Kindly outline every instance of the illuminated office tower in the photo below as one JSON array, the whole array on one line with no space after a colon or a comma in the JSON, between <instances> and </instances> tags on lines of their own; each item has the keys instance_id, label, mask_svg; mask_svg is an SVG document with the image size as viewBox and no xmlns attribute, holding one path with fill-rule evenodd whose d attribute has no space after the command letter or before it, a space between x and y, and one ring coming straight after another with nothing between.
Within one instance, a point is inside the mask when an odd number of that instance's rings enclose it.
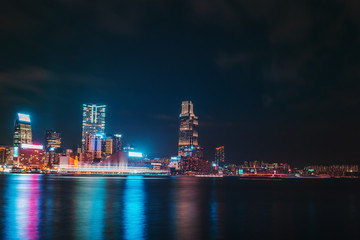
<instances>
[{"instance_id":1,"label":"illuminated office tower","mask_svg":"<svg viewBox=\"0 0 360 240\"><path fill-rule=\"evenodd\" d=\"M120 134L114 134L113 137L113 153L114 153L118 152L122 150L122 135Z\"/></svg>"},{"instance_id":2,"label":"illuminated office tower","mask_svg":"<svg viewBox=\"0 0 360 240\"><path fill-rule=\"evenodd\" d=\"M52 150L52 151L56 149L61 147L61 133L57 131L51 130L46 130L46 136L45 134L46 144L46 149L47 151Z\"/></svg>"},{"instance_id":3,"label":"illuminated office tower","mask_svg":"<svg viewBox=\"0 0 360 240\"><path fill-rule=\"evenodd\" d=\"M225 162L225 157L224 146L222 146L217 148L216 147L215 156L215 162L217 166L223 166Z\"/></svg>"},{"instance_id":4,"label":"illuminated office tower","mask_svg":"<svg viewBox=\"0 0 360 240\"><path fill-rule=\"evenodd\" d=\"M15 122L14 134L13 137L14 143L14 147L17 147L17 149L19 148L21 144L32 144L32 136L31 125L30 116L27 114L18 113L18 116Z\"/></svg>"},{"instance_id":5,"label":"illuminated office tower","mask_svg":"<svg viewBox=\"0 0 360 240\"><path fill-rule=\"evenodd\" d=\"M192 151L198 147L198 117L194 115L193 109L193 105L191 101L183 101L182 104L182 108L180 116L180 130L179 137L178 152L178 156L192 156Z\"/></svg>"},{"instance_id":6,"label":"illuminated office tower","mask_svg":"<svg viewBox=\"0 0 360 240\"><path fill-rule=\"evenodd\" d=\"M90 151L89 147L92 143L86 141L91 139L90 135L99 135L104 136L105 132L105 121L106 109L106 105L87 104L83 104L83 112L82 133L82 150L84 153Z\"/></svg>"}]
</instances>

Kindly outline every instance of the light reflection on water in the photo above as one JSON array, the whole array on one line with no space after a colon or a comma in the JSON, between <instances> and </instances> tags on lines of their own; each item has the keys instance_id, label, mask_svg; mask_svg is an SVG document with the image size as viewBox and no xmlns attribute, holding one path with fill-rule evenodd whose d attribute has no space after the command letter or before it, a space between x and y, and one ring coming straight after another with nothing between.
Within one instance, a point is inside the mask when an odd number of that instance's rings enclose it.
<instances>
[{"instance_id":1,"label":"light reflection on water","mask_svg":"<svg viewBox=\"0 0 360 240\"><path fill-rule=\"evenodd\" d=\"M199 201L198 203L199 195L198 197L199 192L196 187L198 182L194 182L191 178L179 178L177 182L176 189L176 221L177 239L197 239L198 236L196 236L197 230L200 226L199 217Z\"/></svg>"},{"instance_id":2,"label":"light reflection on water","mask_svg":"<svg viewBox=\"0 0 360 240\"><path fill-rule=\"evenodd\" d=\"M42 179L42 175L17 175L7 179L4 197L5 199L5 204L4 204L6 220L4 236L5 239L39 239L39 216L41 213L39 207L41 199L41 189L40 187Z\"/></svg>"},{"instance_id":3,"label":"light reflection on water","mask_svg":"<svg viewBox=\"0 0 360 240\"><path fill-rule=\"evenodd\" d=\"M76 235L78 239L103 239L104 219L105 212L104 211L106 200L106 190L105 186L106 180L105 178L80 178L76 180L76 187L75 198L76 202L75 207L75 227Z\"/></svg>"},{"instance_id":4,"label":"light reflection on water","mask_svg":"<svg viewBox=\"0 0 360 240\"><path fill-rule=\"evenodd\" d=\"M128 177L125 183L124 196L124 222L123 220L125 235L124 233L124 238L127 240L140 239L138 240L144 239L144 229L146 224L146 220L144 214L144 207L146 199L145 198L144 181L142 177Z\"/></svg>"},{"instance_id":5,"label":"light reflection on water","mask_svg":"<svg viewBox=\"0 0 360 240\"><path fill-rule=\"evenodd\" d=\"M152 239L266 239L304 239L315 239L321 236L331 239L360 239L358 228L360 224L360 181L356 180L294 181L240 181L235 178L209 179L190 177L92 177L66 177L39 175L8 174L0 176L0 239ZM310 235L304 229L311 231Z\"/></svg>"}]
</instances>

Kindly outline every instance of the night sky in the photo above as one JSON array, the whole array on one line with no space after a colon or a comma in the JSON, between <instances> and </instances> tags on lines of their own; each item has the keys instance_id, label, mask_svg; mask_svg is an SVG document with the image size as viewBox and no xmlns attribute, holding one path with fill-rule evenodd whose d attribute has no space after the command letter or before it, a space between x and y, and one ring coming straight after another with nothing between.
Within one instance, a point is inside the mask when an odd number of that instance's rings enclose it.
<instances>
[{"instance_id":1,"label":"night sky","mask_svg":"<svg viewBox=\"0 0 360 240\"><path fill-rule=\"evenodd\" d=\"M298 0L252 0L230 1L220 0L138 1L104 1L62 0L34 1L0 1L0 110L0 144L11 144L14 121L17 111L31 114L35 142L42 143L46 129L62 130L64 146L70 147L81 143L82 103L107 103L106 133L122 133L125 142L134 144L152 157L173 156L177 153L179 115L181 100L192 100L199 119L199 140L208 159L212 160L215 147L224 145L228 162L239 163L245 161L286 162L299 166L310 164L358 163L360 159L360 32L360 0Z\"/></svg>"}]
</instances>

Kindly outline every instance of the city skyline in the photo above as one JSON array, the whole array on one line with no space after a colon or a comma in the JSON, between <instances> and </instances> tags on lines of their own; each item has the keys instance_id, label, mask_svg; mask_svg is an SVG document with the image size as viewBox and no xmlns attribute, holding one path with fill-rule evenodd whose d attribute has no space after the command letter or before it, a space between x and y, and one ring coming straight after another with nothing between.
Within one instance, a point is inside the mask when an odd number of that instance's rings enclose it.
<instances>
[{"instance_id":1,"label":"city skyline","mask_svg":"<svg viewBox=\"0 0 360 240\"><path fill-rule=\"evenodd\" d=\"M189 114L196 118L196 123L198 124L197 116L194 115L193 109L193 105L192 101L182 101L180 120L177 124L181 123L181 118L187 114L184 114L187 110L185 110L184 103L188 103L190 105L187 107ZM307 162L299 164L294 164L298 167L302 167L306 165L317 164L325 164L325 165L342 163L346 164L357 163L357 162L346 161L342 162L342 161L327 163L328 162L323 163L307 161ZM206 146L206 152L208 153L205 157L207 160L216 162L216 156L214 158L214 154L216 155L217 147L210 149ZM236 161L230 161L229 163L239 164L246 161L256 161L259 159L252 158L247 159L243 159ZM151 157L170 157L176 154L162 155L152 155L151 152L155 150L153 149L148 150ZM106 105L100 104L83 104L83 111L84 111L84 107L88 105L92 107L97 106L102 108L106 108ZM35 143L44 144L46 147L46 140L40 138L40 139L36 138ZM69 145L65 146L71 148L76 149L77 146L81 146L83 144L78 144ZM102 122L103 127L101 128L104 132L102 137L106 137L105 126L105 122ZM276 158L275 162L289 162L293 164L293 161L290 160L286 161L282 161ZM30 117L30 115L28 114L17 113L17 119L19 118L19 114L21 115ZM196 146L201 146L198 143L196 136ZM270 161L272 160L264 159L260 161ZM84 112L83 114L82 122L84 123ZM99 144L99 150L103 147ZM178 140L180 136L180 132L178 130L179 135L178 136ZM197 131L196 129L196 134L198 134ZM49 130L44 130L45 132ZM56 132L58 130L53 130ZM41 135L37 133L36 135ZM114 135L119 135L118 133ZM126 129L123 131L126 132ZM179 152L179 146L178 149ZM29 122L30 123L30 118ZM69 141L64 141L67 142Z\"/></svg>"},{"instance_id":2,"label":"city skyline","mask_svg":"<svg viewBox=\"0 0 360 240\"><path fill-rule=\"evenodd\" d=\"M82 113L82 131L81 144L77 144L76 146L62 146L61 131L45 129L45 136L43 140L37 141L43 145L47 152L56 150L58 148L71 148L76 151L81 148L81 152L85 153L92 152L99 152L99 158L101 158L102 153L110 155L118 151L122 151L122 135L117 133L115 134L108 134L105 130L106 123L105 119L106 113L106 105L100 104L83 104ZM194 114L192 101L182 101L180 119L180 126L178 138L178 149L177 156L196 156L203 155L203 149L198 143L198 117ZM32 144L32 136L30 116L29 114L17 113L17 117L15 120L13 144L7 145L19 147L22 143L28 144ZM160 158L165 156L156 156ZM191 154L195 151L195 155Z\"/></svg>"},{"instance_id":3,"label":"city skyline","mask_svg":"<svg viewBox=\"0 0 360 240\"><path fill-rule=\"evenodd\" d=\"M102 1L68 0L44 1L2 0L0 4L0 57L0 239L113 239L134 240L287 239L360 239L360 126L360 0L315 1L311 0L112 0Z\"/></svg>"},{"instance_id":4,"label":"city skyline","mask_svg":"<svg viewBox=\"0 0 360 240\"><path fill-rule=\"evenodd\" d=\"M108 4L76 2L64 0L48 6L40 12L37 5L19 4L9 1L1 8L7 13L0 25L5 37L0 39L1 45L6 46L0 61L0 103L2 108L0 143L9 145L12 133L5 130L13 127L14 115L18 112L30 113L34 118L33 131L35 141L43 138L42 128L62 130L65 145L76 145L81 135L79 108L82 103L93 102L107 104L109 111L107 129L112 133L124 128L123 136L155 155L169 155L177 150L178 103L190 98L196 105L196 112L201 120L200 133L201 145L206 146L204 154L209 158L213 156L214 148L222 145L226 146L227 158L236 161L250 160L289 161L295 165L345 163L356 163L360 157L358 143L360 114L358 90L358 24L360 20L356 1L332 2L322 2L300 1L295 4L281 0L267 1L211 1L207 4L196 1L177 1L160 4L156 1L150 1L147 8L133 0L123 4L112 0Z\"/></svg>"}]
</instances>

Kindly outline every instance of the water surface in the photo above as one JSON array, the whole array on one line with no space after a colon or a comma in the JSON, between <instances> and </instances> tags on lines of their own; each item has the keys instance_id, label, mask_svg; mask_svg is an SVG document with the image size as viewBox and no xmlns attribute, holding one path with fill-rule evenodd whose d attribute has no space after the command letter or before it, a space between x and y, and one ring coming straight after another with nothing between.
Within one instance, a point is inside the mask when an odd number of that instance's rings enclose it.
<instances>
[{"instance_id":1,"label":"water surface","mask_svg":"<svg viewBox=\"0 0 360 240\"><path fill-rule=\"evenodd\" d=\"M199 239L360 239L360 181L356 179L323 179L319 180L301 179L277 180L245 180L234 177L222 178L172 177L143 177L139 176L119 177L74 177L41 175L3 174L0 178L0 239Z\"/></svg>"}]
</instances>

